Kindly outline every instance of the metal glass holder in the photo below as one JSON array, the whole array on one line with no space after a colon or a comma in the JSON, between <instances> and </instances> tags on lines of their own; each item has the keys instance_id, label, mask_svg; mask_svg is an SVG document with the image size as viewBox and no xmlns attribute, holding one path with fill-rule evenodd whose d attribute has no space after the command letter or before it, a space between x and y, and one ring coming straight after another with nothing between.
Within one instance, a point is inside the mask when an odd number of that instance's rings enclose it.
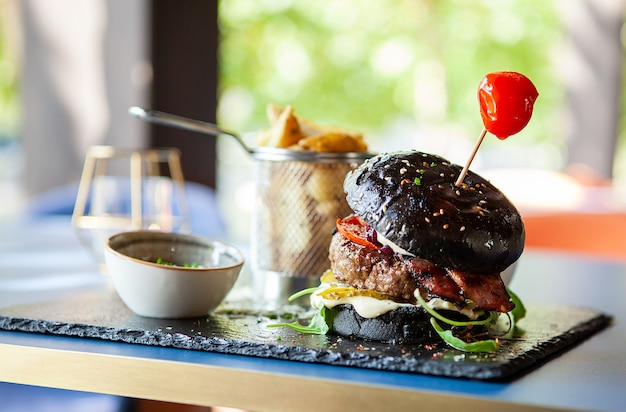
<instances>
[{"instance_id":1,"label":"metal glass holder","mask_svg":"<svg viewBox=\"0 0 626 412\"><path fill-rule=\"evenodd\" d=\"M102 262L103 244L110 235L121 231L144 229L168 231L187 231L189 226L187 201L179 151L173 148L145 149L132 149L107 146L93 146L87 151L72 217L72 224L80 240L93 251L97 259Z\"/></svg>"}]
</instances>

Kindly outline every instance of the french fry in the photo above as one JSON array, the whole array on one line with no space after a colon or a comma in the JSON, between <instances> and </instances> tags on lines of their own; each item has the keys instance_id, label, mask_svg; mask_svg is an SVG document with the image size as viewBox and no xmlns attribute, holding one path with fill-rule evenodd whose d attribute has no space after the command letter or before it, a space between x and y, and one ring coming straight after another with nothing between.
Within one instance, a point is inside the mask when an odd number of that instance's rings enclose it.
<instances>
[{"instance_id":1,"label":"french fry","mask_svg":"<svg viewBox=\"0 0 626 412\"><path fill-rule=\"evenodd\" d=\"M303 136L300 130L299 124L293 113L293 106L287 106L278 116L275 120L270 129L267 130L260 134L258 144L262 146L267 146L279 148L286 148L295 145Z\"/></svg>"},{"instance_id":2,"label":"french fry","mask_svg":"<svg viewBox=\"0 0 626 412\"><path fill-rule=\"evenodd\" d=\"M325 126L320 125L311 121L300 117L296 115L296 118L298 121L302 132L305 137L318 135L331 134L357 136L362 136L361 134L341 128L337 127Z\"/></svg>"},{"instance_id":3,"label":"french fry","mask_svg":"<svg viewBox=\"0 0 626 412\"><path fill-rule=\"evenodd\" d=\"M361 134L335 127L323 126L295 115L293 107L289 105L283 108L271 102L266 109L266 114L271 127L260 133L257 142L260 146L265 146L281 148L289 148L295 150L306 150L324 152L367 152L367 146Z\"/></svg>"},{"instance_id":4,"label":"french fry","mask_svg":"<svg viewBox=\"0 0 626 412\"><path fill-rule=\"evenodd\" d=\"M345 175L349 171L350 166L346 164L329 164L327 165L314 165L310 168L313 169L309 178L306 183L307 192L316 202L323 202L336 199L343 196L343 179L336 177Z\"/></svg>"},{"instance_id":5,"label":"french fry","mask_svg":"<svg viewBox=\"0 0 626 412\"><path fill-rule=\"evenodd\" d=\"M274 103L269 103L266 109L266 112L267 118L270 124L270 126L274 126L277 122L280 115L283 111L283 108Z\"/></svg>"},{"instance_id":6,"label":"french fry","mask_svg":"<svg viewBox=\"0 0 626 412\"><path fill-rule=\"evenodd\" d=\"M358 152L367 151L367 146L364 142L361 136L355 136L346 134L332 133L325 133L327 134L316 135L303 138L298 141L298 145L308 150L323 152Z\"/></svg>"}]
</instances>

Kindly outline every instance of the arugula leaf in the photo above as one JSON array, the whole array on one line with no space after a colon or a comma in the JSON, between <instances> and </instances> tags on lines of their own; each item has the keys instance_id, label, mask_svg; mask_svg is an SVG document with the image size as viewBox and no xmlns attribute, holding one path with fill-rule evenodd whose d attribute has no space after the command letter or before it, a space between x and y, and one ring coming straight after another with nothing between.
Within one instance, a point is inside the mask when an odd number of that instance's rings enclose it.
<instances>
[{"instance_id":1,"label":"arugula leaf","mask_svg":"<svg viewBox=\"0 0 626 412\"><path fill-rule=\"evenodd\" d=\"M468 343L454 336L450 330L445 330L439 325L434 317L430 318L430 323L441 338L449 345L456 349L468 352L495 352L499 347L499 343L494 340L485 340Z\"/></svg>"},{"instance_id":2,"label":"arugula leaf","mask_svg":"<svg viewBox=\"0 0 626 412\"><path fill-rule=\"evenodd\" d=\"M455 321L447 318L428 306L428 305L418 292L416 296L420 304L431 316L430 323L441 338L452 347L467 352L495 352L499 347L499 343L494 340L484 340L468 343L454 336L451 330L444 330L439 324L436 319L451 325L456 326L483 325L495 322L498 318L499 314L492 311L486 319L475 321Z\"/></svg>"},{"instance_id":3,"label":"arugula leaf","mask_svg":"<svg viewBox=\"0 0 626 412\"><path fill-rule=\"evenodd\" d=\"M326 309L323 305L319 311L311 319L308 325L303 325L296 320L296 321L290 323L284 322L267 325L268 328L279 327L288 327L300 333L304 333L324 335L329 331L329 327L326 321Z\"/></svg>"},{"instance_id":4,"label":"arugula leaf","mask_svg":"<svg viewBox=\"0 0 626 412\"><path fill-rule=\"evenodd\" d=\"M290 302L296 299L306 295L311 294L316 291L320 287L312 287L300 291L295 293L288 298L289 303Z\"/></svg>"},{"instance_id":5,"label":"arugula leaf","mask_svg":"<svg viewBox=\"0 0 626 412\"><path fill-rule=\"evenodd\" d=\"M526 309L523 304L521 300L517 295L507 288L507 292L508 292L512 302L515 304L515 308L511 311L507 313L509 320L510 325L508 332L504 334L504 337L510 338L511 337L519 337L524 334L524 330L516 325L520 320L525 317L526 313Z\"/></svg>"},{"instance_id":6,"label":"arugula leaf","mask_svg":"<svg viewBox=\"0 0 626 412\"><path fill-rule=\"evenodd\" d=\"M512 301L515 305L515 308L510 312L514 323L515 323L524 318L526 314L526 310L521 300L517 295L507 288L507 291Z\"/></svg>"},{"instance_id":7,"label":"arugula leaf","mask_svg":"<svg viewBox=\"0 0 626 412\"><path fill-rule=\"evenodd\" d=\"M293 322L283 322L267 325L268 328L281 327L288 327L300 333L304 333L324 335L330 330L328 323L326 310L325 306L322 306L319 311L311 318L308 325L303 325L297 320ZM295 293L288 298L290 302L303 296L314 293L319 287L311 287Z\"/></svg>"},{"instance_id":8,"label":"arugula leaf","mask_svg":"<svg viewBox=\"0 0 626 412\"><path fill-rule=\"evenodd\" d=\"M416 295L417 299L420 304L430 315L439 320L453 326L457 326L482 325L489 324L495 321L498 316L498 313L491 312L487 318L481 320L469 321L457 321L447 318L436 311L429 306L421 296L418 292Z\"/></svg>"}]
</instances>

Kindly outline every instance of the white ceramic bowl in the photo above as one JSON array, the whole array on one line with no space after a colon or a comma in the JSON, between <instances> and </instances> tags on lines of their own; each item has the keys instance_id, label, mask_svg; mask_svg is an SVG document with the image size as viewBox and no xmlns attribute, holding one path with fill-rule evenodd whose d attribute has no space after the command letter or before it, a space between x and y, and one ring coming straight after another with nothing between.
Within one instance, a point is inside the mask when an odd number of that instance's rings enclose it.
<instances>
[{"instance_id":1,"label":"white ceramic bowl","mask_svg":"<svg viewBox=\"0 0 626 412\"><path fill-rule=\"evenodd\" d=\"M235 247L222 242L194 235L153 231L134 231L116 234L110 237L105 246L105 260L108 273L117 292L124 303L136 314L147 317L166 318L181 318L198 317L206 315L220 304L231 289L238 277L244 261L242 253ZM174 264L175 266L156 263L159 258L164 262ZM184 267L185 264L192 265L199 265L199 267Z\"/></svg>"}]
</instances>

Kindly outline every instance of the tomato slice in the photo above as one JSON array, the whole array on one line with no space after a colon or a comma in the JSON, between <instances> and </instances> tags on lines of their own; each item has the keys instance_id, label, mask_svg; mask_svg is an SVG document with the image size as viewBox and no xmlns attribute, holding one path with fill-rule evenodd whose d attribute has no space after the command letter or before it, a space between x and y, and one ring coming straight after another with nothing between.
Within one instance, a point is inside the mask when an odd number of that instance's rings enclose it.
<instances>
[{"instance_id":1,"label":"tomato slice","mask_svg":"<svg viewBox=\"0 0 626 412\"><path fill-rule=\"evenodd\" d=\"M336 225L339 232L354 243L370 248L377 249L381 247L367 240L366 229L366 223L359 217L354 214L343 219L337 219Z\"/></svg>"},{"instance_id":2,"label":"tomato slice","mask_svg":"<svg viewBox=\"0 0 626 412\"><path fill-rule=\"evenodd\" d=\"M494 72L486 75L480 83L478 93L481 115L485 128L490 132L502 140L521 131L528 123L532 115L534 103L538 96L537 90L531 81L525 76L516 72Z\"/></svg>"}]
</instances>

